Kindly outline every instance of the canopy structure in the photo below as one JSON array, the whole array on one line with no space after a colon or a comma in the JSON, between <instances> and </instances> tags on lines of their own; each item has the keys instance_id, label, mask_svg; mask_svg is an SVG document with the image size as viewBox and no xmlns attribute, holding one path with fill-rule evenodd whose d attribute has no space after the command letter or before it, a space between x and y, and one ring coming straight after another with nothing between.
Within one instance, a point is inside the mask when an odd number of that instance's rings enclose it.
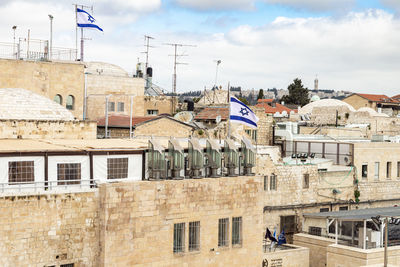
<instances>
[{"instance_id":1,"label":"canopy structure","mask_svg":"<svg viewBox=\"0 0 400 267\"><path fill-rule=\"evenodd\" d=\"M359 209L330 212L308 213L303 214L304 219L310 218L319 219L326 219L326 225L327 229L335 222L335 233L331 234L327 231L328 236L334 236L336 245L338 242L338 237L343 238L342 231L342 227L338 227L344 222L348 222L351 223L351 243L354 244L355 237L354 234L354 227L356 222L363 222L362 236L360 236L359 244L363 249L367 249L367 222L371 222L380 232L378 241L377 242L377 246L383 247L384 241L384 234L386 237L385 247L387 246L388 240L387 234L388 230L388 218L396 218L400 217L400 207L384 207L380 208Z\"/></svg>"}]
</instances>

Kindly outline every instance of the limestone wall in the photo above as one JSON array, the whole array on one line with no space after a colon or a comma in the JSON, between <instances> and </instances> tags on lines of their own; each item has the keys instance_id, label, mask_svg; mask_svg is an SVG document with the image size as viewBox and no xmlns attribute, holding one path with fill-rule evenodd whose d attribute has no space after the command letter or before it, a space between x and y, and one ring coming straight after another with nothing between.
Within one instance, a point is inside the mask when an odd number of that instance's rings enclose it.
<instances>
[{"instance_id":1,"label":"limestone wall","mask_svg":"<svg viewBox=\"0 0 400 267\"><path fill-rule=\"evenodd\" d=\"M28 139L96 139L97 123L92 121L44 121L22 120L0 120L0 138L9 138L13 139L17 138Z\"/></svg>"},{"instance_id":2,"label":"limestone wall","mask_svg":"<svg viewBox=\"0 0 400 267\"><path fill-rule=\"evenodd\" d=\"M146 124L136 126L134 132L134 136L161 136L168 137L173 136L177 138L188 138L194 134L194 129L191 127L167 118L161 118L156 120L147 122Z\"/></svg>"},{"instance_id":3,"label":"limestone wall","mask_svg":"<svg viewBox=\"0 0 400 267\"><path fill-rule=\"evenodd\" d=\"M304 247L300 247L293 245L285 245L288 247L293 248L288 250L277 250L273 252L268 252L264 254L264 260L266 260L268 264L267 266L273 266L296 267L309 267L309 249Z\"/></svg>"},{"instance_id":4,"label":"limestone wall","mask_svg":"<svg viewBox=\"0 0 400 267\"><path fill-rule=\"evenodd\" d=\"M335 240L327 238L315 236L311 236L306 234L295 234L294 237L294 244L300 246L309 248L310 258L310 267L325 267L327 263L327 247L332 244L334 244Z\"/></svg>"},{"instance_id":5,"label":"limestone wall","mask_svg":"<svg viewBox=\"0 0 400 267\"><path fill-rule=\"evenodd\" d=\"M17 266L50 266L58 264L76 263L74 266L99 266L97 261L99 256L98 243L98 197L96 192L48 195L18 196L0 198L0 256L0 266L8 267Z\"/></svg>"},{"instance_id":6,"label":"limestone wall","mask_svg":"<svg viewBox=\"0 0 400 267\"><path fill-rule=\"evenodd\" d=\"M357 110L360 108L365 107L369 107L375 110L376 110L376 104L375 102L371 102L364 98L358 95L354 94L342 100L345 102L349 104L355 108Z\"/></svg>"},{"instance_id":7,"label":"limestone wall","mask_svg":"<svg viewBox=\"0 0 400 267\"><path fill-rule=\"evenodd\" d=\"M131 266L136 264L142 266L257 266L261 264L263 255L262 250L263 229L262 216L261 177L238 177L230 178L151 182L141 182L118 184L103 184L100 188L101 201L100 206L101 213L100 226L102 233L100 237L101 251L100 266ZM200 221L200 250L196 252L188 252L188 238L187 227L185 234L185 253L173 253L173 231L175 223L183 223L188 227L188 222ZM232 223L232 217L243 216L243 243L241 247L232 247L230 240L227 248L218 248L218 218L228 218Z\"/></svg>"},{"instance_id":8,"label":"limestone wall","mask_svg":"<svg viewBox=\"0 0 400 267\"><path fill-rule=\"evenodd\" d=\"M55 95L60 94L63 100L62 104L65 108L68 95L74 96L75 100L75 108L71 111L76 118L83 119L84 78L84 64L77 62L53 62L33 61L0 59L0 88L21 88L29 90L53 100Z\"/></svg>"}]
</instances>

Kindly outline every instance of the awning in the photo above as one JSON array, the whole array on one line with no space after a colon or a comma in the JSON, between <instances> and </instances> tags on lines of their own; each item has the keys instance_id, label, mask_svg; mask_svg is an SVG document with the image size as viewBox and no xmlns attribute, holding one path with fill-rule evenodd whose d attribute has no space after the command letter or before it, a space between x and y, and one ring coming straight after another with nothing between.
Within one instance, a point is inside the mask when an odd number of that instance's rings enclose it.
<instances>
[{"instance_id":1,"label":"awning","mask_svg":"<svg viewBox=\"0 0 400 267\"><path fill-rule=\"evenodd\" d=\"M192 144L193 150L196 150L200 152L203 152L203 148L200 144L198 139L196 138L192 138L188 141Z\"/></svg>"},{"instance_id":2,"label":"awning","mask_svg":"<svg viewBox=\"0 0 400 267\"><path fill-rule=\"evenodd\" d=\"M216 141L212 139L207 139L207 141L210 145L213 150L217 150L218 151L220 150L220 146L217 141Z\"/></svg>"},{"instance_id":3,"label":"awning","mask_svg":"<svg viewBox=\"0 0 400 267\"><path fill-rule=\"evenodd\" d=\"M172 145L174 149L174 150L178 151L183 152L183 149L179 143L176 139L170 139L169 141Z\"/></svg>"},{"instance_id":4,"label":"awning","mask_svg":"<svg viewBox=\"0 0 400 267\"><path fill-rule=\"evenodd\" d=\"M233 140L229 139L225 139L225 143L228 147L229 149L234 150L235 150L236 152L237 148Z\"/></svg>"},{"instance_id":5,"label":"awning","mask_svg":"<svg viewBox=\"0 0 400 267\"><path fill-rule=\"evenodd\" d=\"M248 138L244 137L243 136L242 140L246 147L248 149L255 153L256 153L256 150L252 143Z\"/></svg>"},{"instance_id":6,"label":"awning","mask_svg":"<svg viewBox=\"0 0 400 267\"><path fill-rule=\"evenodd\" d=\"M348 220L367 220L377 216L384 217L400 217L400 207L384 207L382 208L358 209L344 211L328 212L312 213L308 213L302 214L306 218L318 218Z\"/></svg>"},{"instance_id":7,"label":"awning","mask_svg":"<svg viewBox=\"0 0 400 267\"><path fill-rule=\"evenodd\" d=\"M156 151L160 151L158 152L163 153L165 149L162 145L155 140L154 139L150 139L149 142L150 143L152 144L153 148Z\"/></svg>"}]
</instances>

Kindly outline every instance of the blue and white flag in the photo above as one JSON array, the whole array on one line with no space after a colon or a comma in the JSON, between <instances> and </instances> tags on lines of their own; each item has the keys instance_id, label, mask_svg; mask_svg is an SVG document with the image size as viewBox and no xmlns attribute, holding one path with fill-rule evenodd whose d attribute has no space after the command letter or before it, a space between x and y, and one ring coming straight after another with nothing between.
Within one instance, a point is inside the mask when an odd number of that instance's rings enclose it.
<instances>
[{"instance_id":1,"label":"blue and white flag","mask_svg":"<svg viewBox=\"0 0 400 267\"><path fill-rule=\"evenodd\" d=\"M257 128L257 123L259 119L251 109L243 103L236 98L234 97L230 97L230 120L231 122L240 123L248 126L253 128Z\"/></svg>"},{"instance_id":2,"label":"blue and white flag","mask_svg":"<svg viewBox=\"0 0 400 267\"><path fill-rule=\"evenodd\" d=\"M96 20L87 12L82 9L77 8L76 10L77 18L77 25L78 27L87 28L94 28L102 31L104 30L97 25L95 23Z\"/></svg>"},{"instance_id":3,"label":"blue and white flag","mask_svg":"<svg viewBox=\"0 0 400 267\"><path fill-rule=\"evenodd\" d=\"M278 237L278 245L286 244L286 239L284 229L283 229L281 233Z\"/></svg>"}]
</instances>

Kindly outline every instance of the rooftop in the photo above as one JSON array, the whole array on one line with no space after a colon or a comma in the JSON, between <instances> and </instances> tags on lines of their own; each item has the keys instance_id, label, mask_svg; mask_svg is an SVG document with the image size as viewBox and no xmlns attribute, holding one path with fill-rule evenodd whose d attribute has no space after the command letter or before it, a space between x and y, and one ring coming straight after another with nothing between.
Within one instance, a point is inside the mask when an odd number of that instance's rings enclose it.
<instances>
[{"instance_id":1,"label":"rooftop","mask_svg":"<svg viewBox=\"0 0 400 267\"><path fill-rule=\"evenodd\" d=\"M221 116L221 120L227 120L229 116L229 108L227 107L206 107L195 116L195 120L215 120L217 116Z\"/></svg>"},{"instance_id":2,"label":"rooftop","mask_svg":"<svg viewBox=\"0 0 400 267\"><path fill-rule=\"evenodd\" d=\"M0 119L13 120L56 120L67 121L74 120L74 116L69 110L48 98L21 88L2 88L0 91Z\"/></svg>"},{"instance_id":3,"label":"rooftop","mask_svg":"<svg viewBox=\"0 0 400 267\"><path fill-rule=\"evenodd\" d=\"M382 208L358 209L344 211L328 212L310 213L306 213L303 215L304 217L321 218L339 219L344 220L367 220L377 216L384 217L393 217L400 216L400 207L384 207Z\"/></svg>"},{"instance_id":4,"label":"rooftop","mask_svg":"<svg viewBox=\"0 0 400 267\"><path fill-rule=\"evenodd\" d=\"M400 103L398 100L391 98L385 95L366 94L360 94L358 93L356 94L370 101L375 102L383 102L396 103Z\"/></svg>"},{"instance_id":5,"label":"rooftop","mask_svg":"<svg viewBox=\"0 0 400 267\"><path fill-rule=\"evenodd\" d=\"M108 127L114 127L129 128L130 124L130 116L126 115L112 115L108 116ZM140 123L152 120L158 118L158 116L142 116L138 117L132 117L132 126L134 126ZM105 126L105 117L98 119L97 124L99 126Z\"/></svg>"}]
</instances>

